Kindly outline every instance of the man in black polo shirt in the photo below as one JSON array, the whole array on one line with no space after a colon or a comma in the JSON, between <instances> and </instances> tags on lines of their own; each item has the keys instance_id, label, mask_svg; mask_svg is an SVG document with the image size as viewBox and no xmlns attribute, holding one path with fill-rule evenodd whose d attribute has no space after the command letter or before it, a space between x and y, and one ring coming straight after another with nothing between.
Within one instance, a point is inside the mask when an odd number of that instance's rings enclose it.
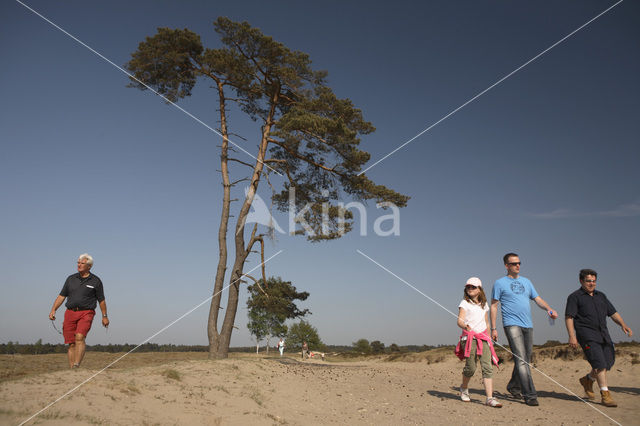
<instances>
[{"instance_id":1,"label":"man in black polo shirt","mask_svg":"<svg viewBox=\"0 0 640 426\"><path fill-rule=\"evenodd\" d=\"M89 272L93 264L93 258L86 253L79 256L77 266L78 273L70 275L66 280L60 293L54 302L49 318L55 321L55 313L67 297L65 317L63 324L63 332L65 344L69 344L68 353L69 364L71 368L78 368L83 358L86 346L85 339L90 328L95 314L96 300L102 312L102 323L104 327L108 326L109 322L103 288L100 278Z\"/></svg>"},{"instance_id":2,"label":"man in black polo shirt","mask_svg":"<svg viewBox=\"0 0 640 426\"><path fill-rule=\"evenodd\" d=\"M626 335L632 337L632 330L626 325L621 316L602 292L595 290L597 277L597 271L590 269L582 269L578 275L582 287L568 296L565 313L566 325L569 336L569 345L573 348L577 348L579 343L588 361L592 367L591 372L579 380L584 389L587 398L594 400L593 384L596 380L599 386L603 405L610 407L617 407L616 403L612 398L607 386L606 371L611 369L615 361L615 355L614 346L608 331L606 317L610 316L615 323L619 324Z\"/></svg>"}]
</instances>

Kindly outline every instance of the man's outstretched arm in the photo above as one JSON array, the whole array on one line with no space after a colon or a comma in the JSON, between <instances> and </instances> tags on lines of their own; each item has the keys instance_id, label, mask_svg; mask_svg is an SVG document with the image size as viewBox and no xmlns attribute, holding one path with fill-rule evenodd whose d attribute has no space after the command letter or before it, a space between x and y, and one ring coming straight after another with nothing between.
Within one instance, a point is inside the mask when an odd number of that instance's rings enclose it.
<instances>
[{"instance_id":1,"label":"man's outstretched arm","mask_svg":"<svg viewBox=\"0 0 640 426\"><path fill-rule=\"evenodd\" d=\"M619 325L620 325L623 331L628 337L632 337L633 333L631 329L627 326L618 311L611 316L611 319Z\"/></svg>"},{"instance_id":2,"label":"man's outstretched arm","mask_svg":"<svg viewBox=\"0 0 640 426\"><path fill-rule=\"evenodd\" d=\"M107 316L107 309L106 302L105 300L101 300L103 301L99 302L99 306L102 313L102 323L104 327L107 327L109 324L109 320Z\"/></svg>"},{"instance_id":3,"label":"man's outstretched arm","mask_svg":"<svg viewBox=\"0 0 640 426\"><path fill-rule=\"evenodd\" d=\"M568 341L569 346L575 349L579 348L578 347L578 342L576 336L574 325L574 320L571 316L566 316L565 319L565 323L567 330L569 338L569 343Z\"/></svg>"},{"instance_id":4,"label":"man's outstretched arm","mask_svg":"<svg viewBox=\"0 0 640 426\"><path fill-rule=\"evenodd\" d=\"M543 300L540 296L539 296L534 299L534 300L539 307L545 310L550 317L554 319L558 318L558 313L549 306L547 302Z\"/></svg>"},{"instance_id":5,"label":"man's outstretched arm","mask_svg":"<svg viewBox=\"0 0 640 426\"><path fill-rule=\"evenodd\" d=\"M491 322L491 336L494 341L497 341L498 337L497 326L496 322L497 320L497 310L499 301L495 299L492 299L491 304L490 310Z\"/></svg>"},{"instance_id":6,"label":"man's outstretched arm","mask_svg":"<svg viewBox=\"0 0 640 426\"><path fill-rule=\"evenodd\" d=\"M54 302L53 306L49 315L49 319L51 320L55 320L55 314L57 309L61 306L65 299L65 297L60 295L58 295Z\"/></svg>"}]
</instances>

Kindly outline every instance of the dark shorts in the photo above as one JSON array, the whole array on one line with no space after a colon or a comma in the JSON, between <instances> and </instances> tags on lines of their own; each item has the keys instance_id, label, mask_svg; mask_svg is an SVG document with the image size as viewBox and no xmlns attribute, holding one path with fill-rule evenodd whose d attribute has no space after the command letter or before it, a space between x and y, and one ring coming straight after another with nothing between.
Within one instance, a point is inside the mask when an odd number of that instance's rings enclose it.
<instances>
[{"instance_id":1,"label":"dark shorts","mask_svg":"<svg viewBox=\"0 0 640 426\"><path fill-rule=\"evenodd\" d=\"M74 311L70 310L66 310L63 325L63 333L65 344L75 343L75 334L81 334L86 337L91 327L93 319L95 315L95 310Z\"/></svg>"},{"instance_id":2,"label":"dark shorts","mask_svg":"<svg viewBox=\"0 0 640 426\"><path fill-rule=\"evenodd\" d=\"M605 369L610 370L614 364L615 360L615 351L613 343L595 342L587 342L581 345L585 355L592 368L597 369Z\"/></svg>"}]
</instances>

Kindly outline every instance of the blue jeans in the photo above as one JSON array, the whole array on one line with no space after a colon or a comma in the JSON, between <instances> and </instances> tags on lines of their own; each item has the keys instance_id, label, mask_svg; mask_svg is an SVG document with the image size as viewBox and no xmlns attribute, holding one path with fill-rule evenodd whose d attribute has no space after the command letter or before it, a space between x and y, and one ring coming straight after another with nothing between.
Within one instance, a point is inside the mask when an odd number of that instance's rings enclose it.
<instances>
[{"instance_id":1,"label":"blue jeans","mask_svg":"<svg viewBox=\"0 0 640 426\"><path fill-rule=\"evenodd\" d=\"M533 345L533 328L525 328L518 326L505 326L504 328L511 350L514 355L514 367L511 379L507 386L507 390L513 394L521 393L524 397L526 401L537 398L537 394L533 382L529 365L531 361L531 357Z\"/></svg>"}]
</instances>

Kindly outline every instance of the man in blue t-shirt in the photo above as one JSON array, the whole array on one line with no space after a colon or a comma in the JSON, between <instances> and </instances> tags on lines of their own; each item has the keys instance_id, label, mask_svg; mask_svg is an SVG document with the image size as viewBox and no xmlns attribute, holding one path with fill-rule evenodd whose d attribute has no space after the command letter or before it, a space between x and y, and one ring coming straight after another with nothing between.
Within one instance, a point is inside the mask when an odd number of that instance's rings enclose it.
<instances>
[{"instance_id":1,"label":"man in blue t-shirt","mask_svg":"<svg viewBox=\"0 0 640 426\"><path fill-rule=\"evenodd\" d=\"M491 334L494 341L498 339L496 323L498 303L500 302L503 325L514 359L514 367L511 379L507 386L508 390L515 399L524 399L526 404L530 406L538 406L537 395L533 382L530 369L530 364L533 345L533 326L531 318L530 300L534 300L539 307L545 310L550 317L554 319L558 317L557 313L539 296L530 280L519 275L521 262L518 255L514 253L507 253L503 258L507 272L506 276L497 280L492 288L491 315Z\"/></svg>"}]
</instances>

